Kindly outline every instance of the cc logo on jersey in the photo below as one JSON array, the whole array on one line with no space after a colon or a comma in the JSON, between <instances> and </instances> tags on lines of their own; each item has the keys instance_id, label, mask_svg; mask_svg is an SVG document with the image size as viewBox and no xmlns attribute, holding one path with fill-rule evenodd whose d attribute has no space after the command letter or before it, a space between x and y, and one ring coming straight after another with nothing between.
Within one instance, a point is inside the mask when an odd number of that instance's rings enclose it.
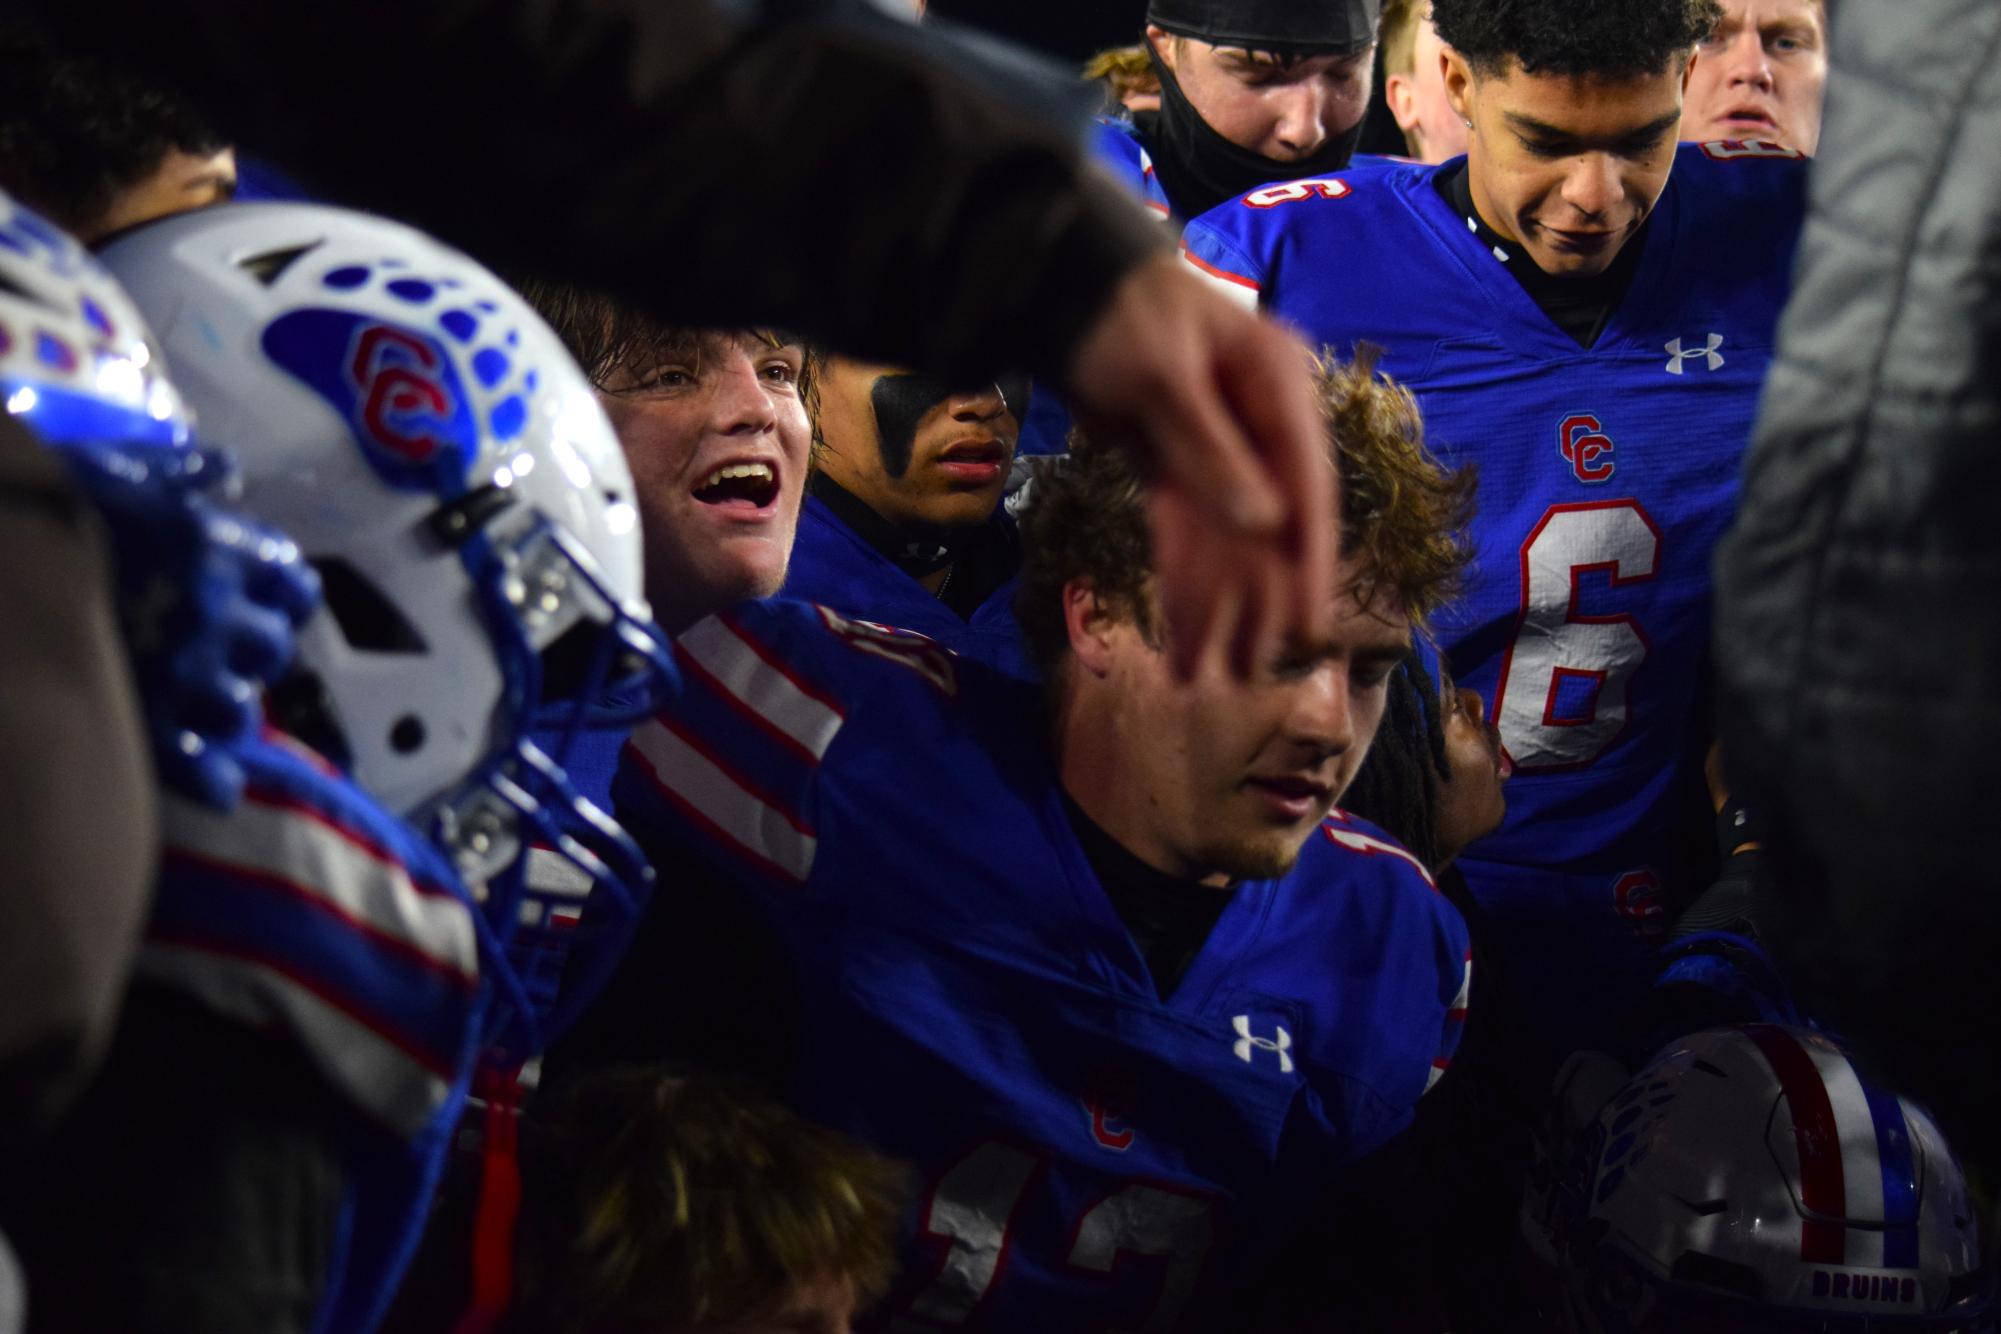
<instances>
[{"instance_id":1,"label":"cc logo on jersey","mask_svg":"<svg viewBox=\"0 0 2001 1334\"><path fill-rule=\"evenodd\" d=\"M1570 465L1577 480L1586 484L1602 484L1613 477L1616 465L1612 457L1616 445L1604 432L1600 420L1590 414L1575 414L1564 419L1559 429L1559 446L1562 456Z\"/></svg>"},{"instance_id":2,"label":"cc logo on jersey","mask_svg":"<svg viewBox=\"0 0 2001 1334\"><path fill-rule=\"evenodd\" d=\"M1614 884L1613 897L1615 910L1640 937L1651 939L1664 934L1666 924L1665 909L1660 878L1653 869L1643 868L1623 874Z\"/></svg>"}]
</instances>

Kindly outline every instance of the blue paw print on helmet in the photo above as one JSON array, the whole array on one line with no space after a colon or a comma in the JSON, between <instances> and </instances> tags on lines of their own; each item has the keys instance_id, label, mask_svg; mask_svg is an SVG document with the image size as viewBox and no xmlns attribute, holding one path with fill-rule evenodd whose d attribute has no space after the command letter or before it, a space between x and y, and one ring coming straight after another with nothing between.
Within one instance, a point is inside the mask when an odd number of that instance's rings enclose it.
<instances>
[{"instance_id":1,"label":"blue paw print on helmet","mask_svg":"<svg viewBox=\"0 0 2001 1334\"><path fill-rule=\"evenodd\" d=\"M1675 1098L1673 1081L1664 1075L1643 1083L1635 1082L1622 1091L1608 1108L1609 1124L1604 1125L1605 1145L1599 1157L1599 1172L1595 1198L1600 1204L1622 1185L1628 1172L1644 1161L1652 1145L1652 1133L1665 1118L1666 1110Z\"/></svg>"},{"instance_id":2,"label":"blue paw print on helmet","mask_svg":"<svg viewBox=\"0 0 2001 1334\"><path fill-rule=\"evenodd\" d=\"M344 263L322 274L320 284L329 291L362 298L377 290L410 310L408 323L341 306L294 310L273 321L262 337L266 353L334 405L368 449L370 461L389 484L451 496L461 493L468 470L488 444L518 441L526 429L541 377L518 352L520 337L492 300L465 300L458 279L416 277L394 259L374 265Z\"/></svg>"}]
</instances>

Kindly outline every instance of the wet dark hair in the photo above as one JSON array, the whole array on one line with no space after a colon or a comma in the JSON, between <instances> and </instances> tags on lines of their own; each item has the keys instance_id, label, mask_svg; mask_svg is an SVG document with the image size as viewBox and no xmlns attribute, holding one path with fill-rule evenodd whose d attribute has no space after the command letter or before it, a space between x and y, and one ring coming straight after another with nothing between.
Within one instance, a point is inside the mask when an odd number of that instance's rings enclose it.
<instances>
[{"instance_id":1,"label":"wet dark hair","mask_svg":"<svg viewBox=\"0 0 2001 1334\"><path fill-rule=\"evenodd\" d=\"M1363 765L1340 800L1340 808L1380 826L1428 867L1436 867L1439 857L1435 820L1441 784L1451 781L1439 687L1417 658L1410 658L1390 678L1384 716Z\"/></svg>"},{"instance_id":2,"label":"wet dark hair","mask_svg":"<svg viewBox=\"0 0 2001 1334\"><path fill-rule=\"evenodd\" d=\"M204 117L171 90L96 61L67 54L18 21L0 21L0 187L68 231L80 234L96 232L120 193L148 178L174 150L210 157L230 145Z\"/></svg>"},{"instance_id":3,"label":"wet dark hair","mask_svg":"<svg viewBox=\"0 0 2001 1334\"><path fill-rule=\"evenodd\" d=\"M1432 0L1432 19L1442 41L1459 52L1478 73L1498 73L1514 60L1527 73L1624 79L1661 73L1686 59L1692 48L1712 31L1723 15L1717 0Z\"/></svg>"}]
</instances>

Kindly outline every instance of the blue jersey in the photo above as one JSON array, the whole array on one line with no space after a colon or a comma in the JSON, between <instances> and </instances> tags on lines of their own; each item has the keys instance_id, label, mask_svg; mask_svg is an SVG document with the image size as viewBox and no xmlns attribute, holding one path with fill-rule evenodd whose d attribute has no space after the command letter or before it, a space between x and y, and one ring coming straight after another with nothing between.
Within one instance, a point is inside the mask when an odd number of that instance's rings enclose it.
<instances>
[{"instance_id":1,"label":"blue jersey","mask_svg":"<svg viewBox=\"0 0 2001 1334\"><path fill-rule=\"evenodd\" d=\"M1156 171L1151 153L1139 128L1128 119L1100 119L1091 139L1092 155L1132 192L1147 209L1164 221L1171 221L1174 215L1173 207ZM1361 169L1403 160L1363 154L1353 157L1352 167Z\"/></svg>"},{"instance_id":2,"label":"blue jersey","mask_svg":"<svg viewBox=\"0 0 2001 1334\"><path fill-rule=\"evenodd\" d=\"M824 604L845 616L886 624L925 635L959 653L1026 680L1034 677L1012 608L1019 578L1009 578L966 621L846 524L819 497L808 495L804 503L782 597ZM1000 516L992 521L1011 525L1012 520Z\"/></svg>"},{"instance_id":3,"label":"blue jersey","mask_svg":"<svg viewBox=\"0 0 2001 1334\"><path fill-rule=\"evenodd\" d=\"M315 1328L343 1333L373 1329L415 1247L469 1082L483 1001L472 902L445 857L307 749L273 733L242 748L246 783L240 803L228 814L171 794L163 800L163 862L153 914L137 963L140 974L187 992L230 1019L285 1035L307 1054L351 1113L343 1232Z\"/></svg>"},{"instance_id":4,"label":"blue jersey","mask_svg":"<svg viewBox=\"0 0 2001 1334\"><path fill-rule=\"evenodd\" d=\"M1435 186L1436 168L1388 164L1257 190L1198 219L1185 232L1186 257L1245 301L1256 301L1346 357L1363 340L1384 348L1380 368L1417 393L1430 443L1445 461L1478 465L1477 564L1466 597L1439 620L1458 683L1479 690L1516 766L1504 826L1459 863L1505 933L1555 920L1589 918L1606 934L1627 937L1619 918L1654 912L1709 645L1711 551L1735 505L1739 466L1769 361L1802 211L1805 166L1792 151L1757 145L1683 145L1646 231L1632 282L1593 348L1583 349L1552 322Z\"/></svg>"},{"instance_id":5,"label":"blue jersey","mask_svg":"<svg viewBox=\"0 0 2001 1334\"><path fill-rule=\"evenodd\" d=\"M1106 119L1099 122L1093 134L1091 146L1095 157L1129 188L1146 207L1164 221L1171 218L1172 207L1155 171L1151 157L1137 128L1130 121Z\"/></svg>"},{"instance_id":6,"label":"blue jersey","mask_svg":"<svg viewBox=\"0 0 2001 1334\"><path fill-rule=\"evenodd\" d=\"M678 648L701 665L672 709L636 732L617 782L621 819L653 841L670 840L714 859L772 927L798 990L804 1033L790 1082L799 1111L915 1164L923 1179L902 1283L889 1308L937 1326L1015 1330L1218 1329L1232 1287L1295 1223L1317 1187L1400 1131L1458 1041L1469 973L1466 929L1412 857L1367 825L1336 816L1315 833L1286 877L1241 885L1180 982L1165 1000L1074 836L1042 735L1036 689L945 651L940 645L801 603L750 604L689 630Z\"/></svg>"}]
</instances>

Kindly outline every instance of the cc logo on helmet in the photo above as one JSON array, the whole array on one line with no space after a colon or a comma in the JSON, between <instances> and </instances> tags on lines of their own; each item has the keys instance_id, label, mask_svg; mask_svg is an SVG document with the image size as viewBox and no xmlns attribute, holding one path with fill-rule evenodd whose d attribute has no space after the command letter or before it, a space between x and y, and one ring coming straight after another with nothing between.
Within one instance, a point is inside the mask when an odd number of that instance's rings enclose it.
<instances>
[{"instance_id":1,"label":"cc logo on helmet","mask_svg":"<svg viewBox=\"0 0 2001 1334\"><path fill-rule=\"evenodd\" d=\"M437 430L450 422L453 403L438 373L443 360L437 348L413 333L390 325L377 324L358 331L348 371L356 387L362 423L373 442L411 463L421 465L433 460L442 446Z\"/></svg>"},{"instance_id":2,"label":"cc logo on helmet","mask_svg":"<svg viewBox=\"0 0 2001 1334\"><path fill-rule=\"evenodd\" d=\"M454 491L463 484L464 470L478 454L480 439L466 392L444 347L423 333L361 312L317 308L291 311L270 323L262 337L263 348L273 361L312 389L342 417L377 475L398 488Z\"/></svg>"}]
</instances>

